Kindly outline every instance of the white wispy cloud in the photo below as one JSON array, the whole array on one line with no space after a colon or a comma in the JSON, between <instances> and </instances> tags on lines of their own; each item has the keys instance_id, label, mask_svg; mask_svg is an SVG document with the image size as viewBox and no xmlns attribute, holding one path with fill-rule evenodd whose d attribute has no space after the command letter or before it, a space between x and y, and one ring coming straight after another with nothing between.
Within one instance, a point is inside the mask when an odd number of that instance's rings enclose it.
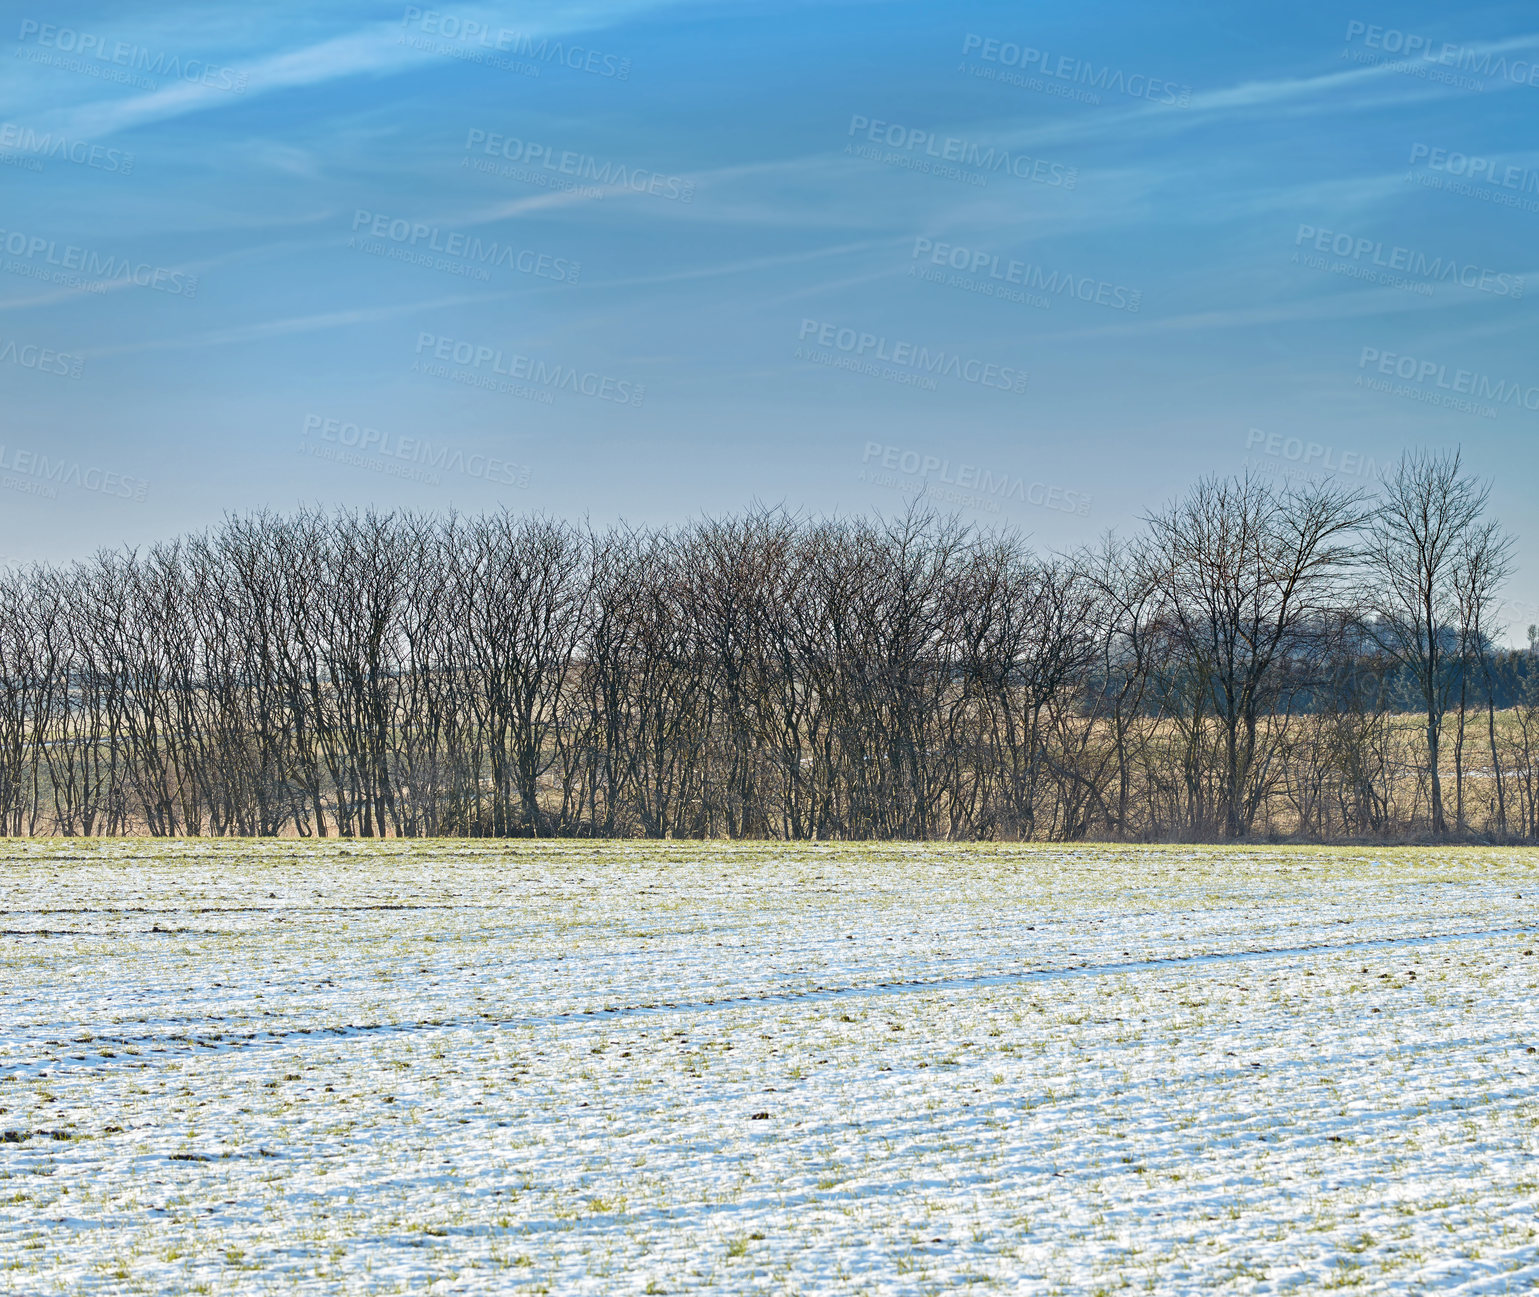
<instances>
[{"instance_id":1,"label":"white wispy cloud","mask_svg":"<svg viewBox=\"0 0 1539 1297\"><path fill-rule=\"evenodd\" d=\"M230 106L257 97L358 76L386 76L412 66L442 60L458 46L455 39L409 29L398 18L338 34L293 49L276 51L250 61L233 60L232 65L250 78L244 94L234 96L225 89L186 81L144 93L82 104L53 113L42 124L78 137L99 139L155 122ZM524 5L515 10L474 7L454 8L452 16L462 25L473 21L493 32L505 29L537 39L594 30L678 4L682 0L592 0L588 3Z\"/></svg>"},{"instance_id":2,"label":"white wispy cloud","mask_svg":"<svg viewBox=\"0 0 1539 1297\"><path fill-rule=\"evenodd\" d=\"M1406 72L1407 62L1394 60L1334 72L1253 79L1228 87L1194 93L1185 109L1149 103L1114 113L1087 114L1046 125L1032 124L1013 133L1010 138L1016 145L1039 145L1087 142L1102 138L1124 141L1155 135L1172 135L1206 126L1214 117L1250 114L1298 115L1357 110L1462 93L1437 80ZM1473 58L1539 51L1539 32L1464 46ZM1504 79L1491 82L1488 89L1519 89L1520 82Z\"/></svg>"},{"instance_id":3,"label":"white wispy cloud","mask_svg":"<svg viewBox=\"0 0 1539 1297\"><path fill-rule=\"evenodd\" d=\"M157 351L189 349L258 341L301 333L324 331L383 321L433 310L473 303L484 303L497 295L483 292L448 296L425 300L288 317L175 337L142 341L95 348L81 348L79 353L89 358Z\"/></svg>"},{"instance_id":4,"label":"white wispy cloud","mask_svg":"<svg viewBox=\"0 0 1539 1297\"><path fill-rule=\"evenodd\" d=\"M1322 320L1468 309L1490 310L1492 297L1477 290L1444 286L1428 296L1390 287L1361 290L1332 291L1293 300L1189 312L1165 317L1146 316L1135 320L1071 330L1055 330L1050 336L1055 340L1078 338L1141 335L1208 329L1222 329L1307 320ZM1514 313L1512 318L1531 328L1531 316ZM1525 281L1539 272L1523 272Z\"/></svg>"}]
</instances>

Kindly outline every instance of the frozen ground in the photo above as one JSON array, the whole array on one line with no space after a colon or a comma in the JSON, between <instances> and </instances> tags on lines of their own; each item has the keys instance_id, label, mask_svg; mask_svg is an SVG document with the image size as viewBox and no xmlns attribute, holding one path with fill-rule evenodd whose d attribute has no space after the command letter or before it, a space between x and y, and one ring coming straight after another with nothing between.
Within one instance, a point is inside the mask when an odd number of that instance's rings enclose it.
<instances>
[{"instance_id":1,"label":"frozen ground","mask_svg":"<svg viewBox=\"0 0 1539 1297\"><path fill-rule=\"evenodd\" d=\"M1272 1292L1519 1293L1539 1288L1538 854L1521 852L580 845L0 843L0 1293L533 1292Z\"/></svg>"}]
</instances>

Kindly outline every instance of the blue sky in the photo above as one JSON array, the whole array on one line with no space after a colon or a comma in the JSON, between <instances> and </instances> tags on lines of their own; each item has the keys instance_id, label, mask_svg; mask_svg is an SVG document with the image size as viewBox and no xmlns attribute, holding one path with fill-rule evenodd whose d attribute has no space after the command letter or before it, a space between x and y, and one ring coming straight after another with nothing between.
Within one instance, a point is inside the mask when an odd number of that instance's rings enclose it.
<instances>
[{"instance_id":1,"label":"blue sky","mask_svg":"<svg viewBox=\"0 0 1539 1297\"><path fill-rule=\"evenodd\" d=\"M1495 480L1494 508L1520 538L1509 622L1539 621L1539 531L1534 515L1539 359L1533 347L1539 235L1539 17L1520 5L1098 6L1054 13L992 3L674 3L622 0L508 6L27 4L0 6L0 557L55 558L156 539L249 508L313 503L475 509L504 504L599 520L668 521L766 499L813 511L898 510L915 490L981 524L1007 523L1061 548L1122 528L1205 472L1343 473L1360 482L1407 445L1462 446L1469 466Z\"/></svg>"}]
</instances>

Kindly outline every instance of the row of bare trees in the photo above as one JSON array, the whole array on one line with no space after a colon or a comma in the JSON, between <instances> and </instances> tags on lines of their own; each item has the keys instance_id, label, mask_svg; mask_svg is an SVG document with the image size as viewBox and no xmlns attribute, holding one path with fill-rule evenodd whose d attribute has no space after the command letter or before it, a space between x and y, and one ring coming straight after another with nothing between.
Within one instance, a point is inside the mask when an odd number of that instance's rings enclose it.
<instances>
[{"instance_id":1,"label":"row of bare trees","mask_svg":"<svg viewBox=\"0 0 1539 1297\"><path fill-rule=\"evenodd\" d=\"M6 834L652 836L862 839L1376 837L1453 831L1539 839L1539 700L1526 656L1495 651L1496 590L1508 574L1510 542L1485 515L1486 491L1452 456L1410 456L1373 497L1334 485L1209 479L1149 519L1141 535L1074 555L1039 555L1014 533L984 533L916 508L898 519L809 520L771 509L669 529L589 531L541 517L306 512L233 518L208 533L77 564L0 573L0 827Z\"/></svg>"}]
</instances>

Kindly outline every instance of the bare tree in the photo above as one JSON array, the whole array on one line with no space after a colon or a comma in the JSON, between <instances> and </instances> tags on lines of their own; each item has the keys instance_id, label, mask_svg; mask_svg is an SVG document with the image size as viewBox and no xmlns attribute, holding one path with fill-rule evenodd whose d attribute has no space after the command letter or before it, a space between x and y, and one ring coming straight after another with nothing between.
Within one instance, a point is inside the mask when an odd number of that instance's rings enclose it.
<instances>
[{"instance_id":1,"label":"bare tree","mask_svg":"<svg viewBox=\"0 0 1539 1297\"><path fill-rule=\"evenodd\" d=\"M1178 503L1150 518L1152 561L1164 597L1163 618L1184 672L1193 715L1212 714L1221 744L1217 777L1223 835L1230 839L1246 836L1266 790L1278 744L1300 680L1300 667L1316 655L1315 641L1337 607L1351 552L1344 539L1363 522L1362 493L1327 482L1279 489L1250 476L1237 480L1205 479Z\"/></svg>"},{"instance_id":2,"label":"bare tree","mask_svg":"<svg viewBox=\"0 0 1539 1297\"><path fill-rule=\"evenodd\" d=\"M1481 524L1490 486L1463 472L1459 451L1434 453L1407 452L1382 482L1383 499L1370 532L1368 547L1370 586L1367 595L1375 614L1372 625L1380 649L1403 666L1414 681L1425 717L1426 771L1430 785L1432 832L1447 832L1441 773L1441 730L1460 672L1461 562Z\"/></svg>"},{"instance_id":3,"label":"bare tree","mask_svg":"<svg viewBox=\"0 0 1539 1297\"><path fill-rule=\"evenodd\" d=\"M1472 527L1462 539L1456 556L1454 577L1458 610L1459 646L1459 687L1456 729L1456 822L1461 832L1466 828L1463 750L1470 685L1473 676L1484 690L1487 716L1487 737L1496 797L1496 831L1506 833L1505 789L1497 744L1492 639L1499 629L1493 622L1498 590L1511 573L1512 542L1497 522L1487 519Z\"/></svg>"}]
</instances>

